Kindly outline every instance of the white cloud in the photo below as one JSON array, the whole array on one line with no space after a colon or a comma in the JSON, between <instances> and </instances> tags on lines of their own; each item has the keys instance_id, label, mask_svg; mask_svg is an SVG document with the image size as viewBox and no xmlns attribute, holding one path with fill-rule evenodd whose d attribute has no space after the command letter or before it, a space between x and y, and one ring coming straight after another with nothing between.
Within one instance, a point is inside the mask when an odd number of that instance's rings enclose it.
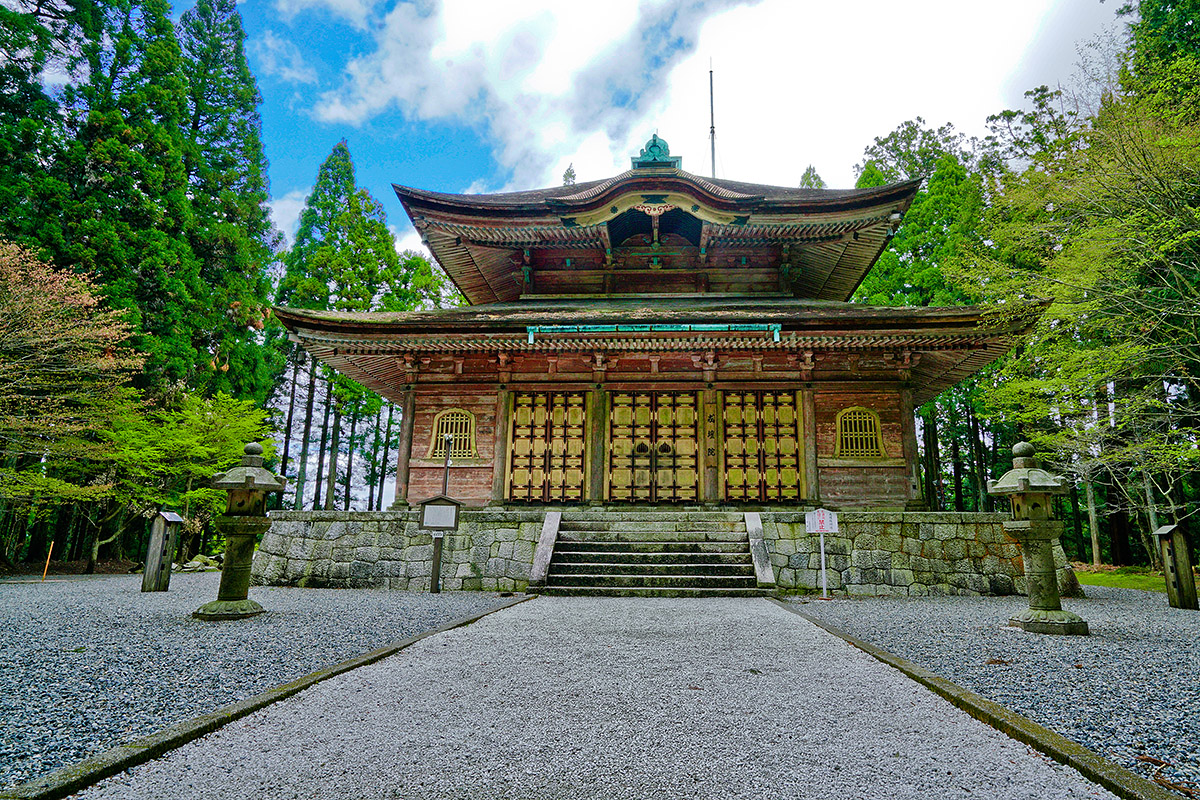
<instances>
[{"instance_id":1,"label":"white cloud","mask_svg":"<svg viewBox=\"0 0 1200 800\"><path fill-rule=\"evenodd\" d=\"M249 46L250 53L257 61L260 74L271 75L285 82L308 84L316 84L317 74L314 68L305 62L304 57L298 47L290 41L281 38L268 29L261 38L252 41Z\"/></svg>"},{"instance_id":2,"label":"white cloud","mask_svg":"<svg viewBox=\"0 0 1200 800\"><path fill-rule=\"evenodd\" d=\"M374 3L370 0L275 0L275 7L285 19L289 19L301 12L310 9L324 9L336 17L344 19L358 29L366 29L369 17L373 11Z\"/></svg>"},{"instance_id":3,"label":"white cloud","mask_svg":"<svg viewBox=\"0 0 1200 800\"><path fill-rule=\"evenodd\" d=\"M323 96L315 111L322 121L358 124L397 108L410 117L486 125L498 164L512 175L509 188L555 185L570 162L582 182L621 172L651 133L659 131L690 172L709 174L708 59L715 63L718 176L794 186L810 162L832 188L853 185L853 168L872 139L919 115L935 127L950 121L967 134L983 135L985 117L1013 104L1006 85L1022 66L1035 41L1047 47L1042 21L1051 9L1077 5L1080 0L1015 0L999 15L992 6L947 0L908 4L877 0L838 4L770 0L750 5L721 0L614 0L604 4L533 0L515 8L506 3L447 0L439 6L399 4L382 19L374 51L348 62L345 85Z\"/></svg>"},{"instance_id":4,"label":"white cloud","mask_svg":"<svg viewBox=\"0 0 1200 800\"><path fill-rule=\"evenodd\" d=\"M310 190L305 189L301 190L294 190L280 197L273 198L269 204L271 218L275 225L284 235L289 246L294 239L298 227L299 217L303 209Z\"/></svg>"}]
</instances>

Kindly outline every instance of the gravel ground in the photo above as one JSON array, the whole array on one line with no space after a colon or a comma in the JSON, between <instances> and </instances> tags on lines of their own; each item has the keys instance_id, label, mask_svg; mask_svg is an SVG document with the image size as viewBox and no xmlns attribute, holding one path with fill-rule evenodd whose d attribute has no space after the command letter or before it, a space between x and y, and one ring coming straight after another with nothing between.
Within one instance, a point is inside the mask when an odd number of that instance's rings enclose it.
<instances>
[{"instance_id":1,"label":"gravel ground","mask_svg":"<svg viewBox=\"0 0 1200 800\"><path fill-rule=\"evenodd\" d=\"M1064 607L1081 615L1090 624L1090 637L1045 636L1006 627L1008 616L1028 606L1025 597L878 598L804 602L800 609L849 633L914 662L1046 726L1149 778L1159 769L1162 777L1186 785L1200 785L1200 612L1170 608L1163 593L1087 585L1087 600L1064 600ZM1139 757L1168 762L1166 767Z\"/></svg>"},{"instance_id":2,"label":"gravel ground","mask_svg":"<svg viewBox=\"0 0 1200 800\"><path fill-rule=\"evenodd\" d=\"M252 587L250 596L268 608L268 613L247 620L205 623L190 618L191 612L216 596L220 573L173 574L169 593L140 593L141 575L111 576L32 583L0 583L0 786L22 782L118 744L253 695L277 685L501 602L497 595L474 593L410 593L381 590L329 590Z\"/></svg>"},{"instance_id":3,"label":"gravel ground","mask_svg":"<svg viewBox=\"0 0 1200 800\"><path fill-rule=\"evenodd\" d=\"M336 677L82 793L85 798L265 797L450 798L721 798L1024 798L1113 797L1100 788L960 711L902 675L774 604L754 599L542 598L423 641L385 660Z\"/></svg>"}]
</instances>

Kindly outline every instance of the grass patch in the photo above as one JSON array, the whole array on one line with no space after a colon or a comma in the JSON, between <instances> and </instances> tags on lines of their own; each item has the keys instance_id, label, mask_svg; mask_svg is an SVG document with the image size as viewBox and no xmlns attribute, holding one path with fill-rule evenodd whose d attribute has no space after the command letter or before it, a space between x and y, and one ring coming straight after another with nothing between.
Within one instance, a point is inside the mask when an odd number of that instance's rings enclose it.
<instances>
[{"instance_id":1,"label":"grass patch","mask_svg":"<svg viewBox=\"0 0 1200 800\"><path fill-rule=\"evenodd\" d=\"M1111 587L1135 589L1162 592L1166 592L1165 578L1159 573L1144 571L1135 572L1122 570L1098 572L1091 572L1076 570L1076 576L1080 584Z\"/></svg>"}]
</instances>

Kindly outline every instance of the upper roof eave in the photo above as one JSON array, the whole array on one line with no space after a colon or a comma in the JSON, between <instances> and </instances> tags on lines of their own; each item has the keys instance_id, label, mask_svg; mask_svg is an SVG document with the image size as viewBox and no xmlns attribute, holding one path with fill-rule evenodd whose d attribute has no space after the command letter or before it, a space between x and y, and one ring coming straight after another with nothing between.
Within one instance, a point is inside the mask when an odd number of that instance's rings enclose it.
<instances>
[{"instance_id":1,"label":"upper roof eave","mask_svg":"<svg viewBox=\"0 0 1200 800\"><path fill-rule=\"evenodd\" d=\"M451 332L463 334L523 331L530 326L564 324L613 324L746 322L779 323L791 331L842 329L862 333L880 330L944 330L968 328L1017 335L1029 330L1049 304L1048 300L1029 301L1009 309L973 306L941 307L886 307L828 301L775 298L768 307L763 300L733 302L726 298L708 300L660 298L656 305L647 307L643 301L606 300L601 302L576 300L526 301L486 304L445 310L408 312L352 312L318 311L275 307L276 318L295 334L299 328L318 334L375 336Z\"/></svg>"},{"instance_id":2,"label":"upper roof eave","mask_svg":"<svg viewBox=\"0 0 1200 800\"><path fill-rule=\"evenodd\" d=\"M572 185L517 192L482 194L461 194L438 192L393 184L393 189L410 215L416 210L507 218L544 217L562 211L577 211L603 205L616 195L647 188L659 191L670 188L686 190L719 207L748 210L755 209L761 213L829 213L898 204L906 208L920 186L921 180L911 180L877 187L843 190L804 189L704 178L678 170L631 170L612 178Z\"/></svg>"}]
</instances>

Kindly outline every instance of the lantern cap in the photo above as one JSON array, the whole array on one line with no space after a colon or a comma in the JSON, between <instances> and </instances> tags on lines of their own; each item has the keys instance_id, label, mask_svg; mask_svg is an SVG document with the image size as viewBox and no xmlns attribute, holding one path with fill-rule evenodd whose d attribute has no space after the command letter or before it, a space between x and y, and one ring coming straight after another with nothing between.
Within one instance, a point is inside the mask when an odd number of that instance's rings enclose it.
<instances>
[{"instance_id":1,"label":"lantern cap","mask_svg":"<svg viewBox=\"0 0 1200 800\"><path fill-rule=\"evenodd\" d=\"M265 493L285 491L286 478L277 476L263 467L263 446L257 442L246 443L239 465L224 473L217 473L213 478L213 488L225 490L254 489Z\"/></svg>"},{"instance_id":2,"label":"lantern cap","mask_svg":"<svg viewBox=\"0 0 1200 800\"><path fill-rule=\"evenodd\" d=\"M988 482L988 493L997 496L1004 496L1029 493L1065 494L1070 490L1066 477L1051 474L1042 468L1034 455L1034 446L1027 442L1019 442L1013 446L1013 468L1008 471L999 479Z\"/></svg>"}]
</instances>

